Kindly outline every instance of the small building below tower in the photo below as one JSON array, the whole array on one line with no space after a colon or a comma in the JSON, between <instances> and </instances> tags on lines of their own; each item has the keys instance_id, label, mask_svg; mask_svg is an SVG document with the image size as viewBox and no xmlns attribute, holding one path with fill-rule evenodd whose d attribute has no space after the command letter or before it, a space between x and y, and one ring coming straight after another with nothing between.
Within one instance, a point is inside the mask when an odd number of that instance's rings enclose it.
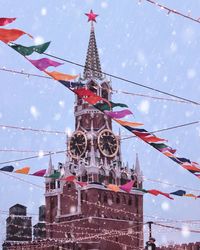
<instances>
[{"instance_id":1,"label":"small building below tower","mask_svg":"<svg viewBox=\"0 0 200 250\"><path fill-rule=\"evenodd\" d=\"M27 208L24 206L20 204L16 204L9 209L9 216L6 220L6 239L3 245L3 249L6 250L9 245L16 242L21 242L19 243L27 242L32 240L32 218L27 216Z\"/></svg>"}]
</instances>

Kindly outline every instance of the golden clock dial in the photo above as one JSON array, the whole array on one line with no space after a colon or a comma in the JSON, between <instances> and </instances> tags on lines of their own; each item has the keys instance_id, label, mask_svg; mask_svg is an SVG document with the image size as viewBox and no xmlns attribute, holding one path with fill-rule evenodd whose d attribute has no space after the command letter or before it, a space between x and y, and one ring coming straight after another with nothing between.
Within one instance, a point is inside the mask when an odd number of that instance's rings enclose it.
<instances>
[{"instance_id":1,"label":"golden clock dial","mask_svg":"<svg viewBox=\"0 0 200 250\"><path fill-rule=\"evenodd\" d=\"M86 136L83 132L78 130L79 131L73 132L75 133L71 136L69 144L69 151L70 155L74 158L79 158L85 153L87 146L87 140Z\"/></svg>"},{"instance_id":2,"label":"golden clock dial","mask_svg":"<svg viewBox=\"0 0 200 250\"><path fill-rule=\"evenodd\" d=\"M119 144L117 139L115 135L113 134L111 130L105 129L106 130L102 130L98 136L98 146L101 153L107 157L112 157L116 155L118 151L119 147Z\"/></svg>"}]
</instances>

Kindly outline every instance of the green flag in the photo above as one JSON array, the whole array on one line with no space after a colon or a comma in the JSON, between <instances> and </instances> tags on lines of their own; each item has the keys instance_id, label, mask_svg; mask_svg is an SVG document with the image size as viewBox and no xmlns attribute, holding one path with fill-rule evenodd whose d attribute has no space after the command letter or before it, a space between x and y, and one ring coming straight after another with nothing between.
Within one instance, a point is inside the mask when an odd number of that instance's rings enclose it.
<instances>
[{"instance_id":1,"label":"green flag","mask_svg":"<svg viewBox=\"0 0 200 250\"><path fill-rule=\"evenodd\" d=\"M44 176L47 178L53 178L57 179L60 178L60 172L56 172L58 171L55 172L52 174L48 176Z\"/></svg>"},{"instance_id":2,"label":"green flag","mask_svg":"<svg viewBox=\"0 0 200 250\"><path fill-rule=\"evenodd\" d=\"M121 103L117 103L111 102L112 108L117 107L124 107L128 108L129 107L125 104Z\"/></svg>"},{"instance_id":3,"label":"green flag","mask_svg":"<svg viewBox=\"0 0 200 250\"><path fill-rule=\"evenodd\" d=\"M40 54L44 53L49 46L50 44L50 42L46 42L46 43L34 46L26 47L27 46L18 45L20 44L8 45L24 56L28 56L32 54L34 52L40 53Z\"/></svg>"},{"instance_id":4,"label":"green flag","mask_svg":"<svg viewBox=\"0 0 200 250\"><path fill-rule=\"evenodd\" d=\"M110 110L110 106L106 103L99 103L93 106L97 107L95 108L102 110L100 111ZM112 108L117 107L129 107L127 105L122 103L117 103L111 102L110 101L111 105Z\"/></svg>"}]
</instances>

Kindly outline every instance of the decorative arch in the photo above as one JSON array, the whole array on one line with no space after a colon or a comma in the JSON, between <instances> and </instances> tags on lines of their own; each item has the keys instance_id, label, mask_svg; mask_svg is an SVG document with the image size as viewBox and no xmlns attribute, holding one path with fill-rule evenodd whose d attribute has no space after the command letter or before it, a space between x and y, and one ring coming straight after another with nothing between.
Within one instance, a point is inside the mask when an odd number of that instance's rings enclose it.
<instances>
[{"instance_id":1,"label":"decorative arch","mask_svg":"<svg viewBox=\"0 0 200 250\"><path fill-rule=\"evenodd\" d=\"M138 186L137 182L138 184L137 176L135 175L131 175L131 180L135 181L134 182L134 183L133 187L137 187Z\"/></svg>"},{"instance_id":2,"label":"decorative arch","mask_svg":"<svg viewBox=\"0 0 200 250\"><path fill-rule=\"evenodd\" d=\"M121 180L121 185L123 185L127 183L128 177L126 173L122 173L121 175L120 182Z\"/></svg>"},{"instance_id":3,"label":"decorative arch","mask_svg":"<svg viewBox=\"0 0 200 250\"><path fill-rule=\"evenodd\" d=\"M117 194L116 201L117 204L121 203L120 202L120 198L119 194Z\"/></svg>"},{"instance_id":4,"label":"decorative arch","mask_svg":"<svg viewBox=\"0 0 200 250\"><path fill-rule=\"evenodd\" d=\"M90 82L89 82L87 86L89 90L95 93L96 94L98 94L98 90L99 88L98 84L93 81L92 81Z\"/></svg>"},{"instance_id":5,"label":"decorative arch","mask_svg":"<svg viewBox=\"0 0 200 250\"><path fill-rule=\"evenodd\" d=\"M102 98L106 98L105 99L109 100L109 92L110 88L108 84L105 82L101 84L102 90Z\"/></svg>"},{"instance_id":6,"label":"decorative arch","mask_svg":"<svg viewBox=\"0 0 200 250\"><path fill-rule=\"evenodd\" d=\"M87 182L88 180L88 176L87 171L84 171L82 175L82 180L83 182Z\"/></svg>"},{"instance_id":7,"label":"decorative arch","mask_svg":"<svg viewBox=\"0 0 200 250\"><path fill-rule=\"evenodd\" d=\"M106 205L108 201L108 197L106 193L104 193L103 196L103 201Z\"/></svg>"},{"instance_id":8,"label":"decorative arch","mask_svg":"<svg viewBox=\"0 0 200 250\"><path fill-rule=\"evenodd\" d=\"M99 182L102 183L104 182L106 175L106 173L104 169L102 168L100 168L99 173Z\"/></svg>"}]
</instances>

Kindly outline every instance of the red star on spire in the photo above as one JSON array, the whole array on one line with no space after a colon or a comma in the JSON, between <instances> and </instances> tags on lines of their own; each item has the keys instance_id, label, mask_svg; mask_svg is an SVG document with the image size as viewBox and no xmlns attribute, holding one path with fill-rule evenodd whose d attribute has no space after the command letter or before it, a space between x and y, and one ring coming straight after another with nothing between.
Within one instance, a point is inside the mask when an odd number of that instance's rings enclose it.
<instances>
[{"instance_id":1,"label":"red star on spire","mask_svg":"<svg viewBox=\"0 0 200 250\"><path fill-rule=\"evenodd\" d=\"M96 18L98 15L92 12L94 11L90 10L90 13L85 13L85 14L88 18L88 22L92 21L93 23L93 21L96 22Z\"/></svg>"}]
</instances>

